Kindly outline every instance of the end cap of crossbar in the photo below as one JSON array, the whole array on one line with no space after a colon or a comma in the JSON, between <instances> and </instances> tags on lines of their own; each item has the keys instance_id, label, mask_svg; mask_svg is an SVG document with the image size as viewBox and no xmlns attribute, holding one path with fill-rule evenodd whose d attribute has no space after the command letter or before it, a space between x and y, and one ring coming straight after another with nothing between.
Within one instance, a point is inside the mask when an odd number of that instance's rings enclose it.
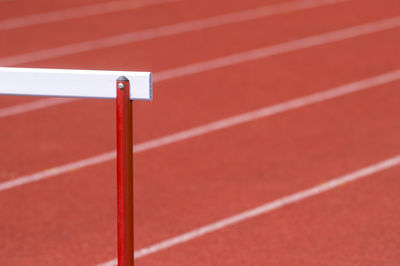
<instances>
[{"instance_id":1,"label":"end cap of crossbar","mask_svg":"<svg viewBox=\"0 0 400 266\"><path fill-rule=\"evenodd\" d=\"M125 81L129 81L129 79L128 78L124 76L120 76L117 80L117 81L121 81L121 82Z\"/></svg>"}]
</instances>

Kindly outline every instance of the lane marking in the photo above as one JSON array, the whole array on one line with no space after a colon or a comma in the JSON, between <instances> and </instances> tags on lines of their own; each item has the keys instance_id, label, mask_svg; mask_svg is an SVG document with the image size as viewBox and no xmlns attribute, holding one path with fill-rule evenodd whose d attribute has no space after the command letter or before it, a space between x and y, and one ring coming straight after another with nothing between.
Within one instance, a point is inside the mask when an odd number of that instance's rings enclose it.
<instances>
[{"instance_id":1,"label":"lane marking","mask_svg":"<svg viewBox=\"0 0 400 266\"><path fill-rule=\"evenodd\" d=\"M137 9L143 7L166 3L180 1L182 0L157 0L135 1L130 1L124 0L122 1L115 1L97 4L81 7L70 8L62 10L58 10L44 13L40 13L21 17L5 19L0 21L0 31L5 30L15 29L32 26L61 21L74 19L91 16L99 15L133 9Z\"/></svg>"},{"instance_id":2,"label":"lane marking","mask_svg":"<svg viewBox=\"0 0 400 266\"><path fill-rule=\"evenodd\" d=\"M225 228L245 221L281 208L291 204L299 202L337 188L346 184L392 168L400 164L400 155L396 156L366 167L336 178L324 183L275 200L226 218L182 234L147 247L141 249L134 252L134 259L138 259L184 243ZM98 265L105 266L117 265L117 259L112 260Z\"/></svg>"},{"instance_id":3,"label":"lane marking","mask_svg":"<svg viewBox=\"0 0 400 266\"><path fill-rule=\"evenodd\" d=\"M134 145L133 152L138 153L150 150L193 138L224 129L281 113L339 97L364 90L381 85L400 80L400 69L397 70L348 84L324 91L297 98L270 106L233 116L196 127ZM0 184L0 192L24 185L53 177L86 167L114 160L116 156L115 150L106 153L69 163L36 173L23 176L1 183Z\"/></svg>"},{"instance_id":4,"label":"lane marking","mask_svg":"<svg viewBox=\"0 0 400 266\"><path fill-rule=\"evenodd\" d=\"M253 20L258 18L287 13L292 11L308 9L315 7L333 4L343 2L349 0L307 0L303 1L298 1L253 9L200 19L164 26L123 34L95 40L93 40L36 51L13 56L5 57L0 59L0 66L12 66L19 65L31 62L60 57L90 51L143 41L180 34L193 31L197 31L230 24Z\"/></svg>"},{"instance_id":5,"label":"lane marking","mask_svg":"<svg viewBox=\"0 0 400 266\"><path fill-rule=\"evenodd\" d=\"M77 99L69 98L45 98L47 99L43 99L21 104L3 108L0 109L0 118L15 115L26 112L36 110L53 106L57 105L74 101L78 100Z\"/></svg>"},{"instance_id":6,"label":"lane marking","mask_svg":"<svg viewBox=\"0 0 400 266\"><path fill-rule=\"evenodd\" d=\"M346 28L340 30L319 34L282 43L276 45L268 46L243 52L206 61L192 64L164 71L158 73L154 76L155 81L161 81L188 75L194 74L247 62L263 59L274 56L309 48L344 40L392 29L400 27L400 16Z\"/></svg>"},{"instance_id":7,"label":"lane marking","mask_svg":"<svg viewBox=\"0 0 400 266\"><path fill-rule=\"evenodd\" d=\"M160 82L176 78L199 73L211 70L266 58L317 46L370 34L399 27L400 25L400 16L394 18L386 19L371 23L363 24L336 31L320 34L274 45L252 50L218 58L171 69L159 72L154 74L154 82ZM36 108L27 108L27 111L31 111L49 107L45 104L38 104ZM23 107L19 105L20 112L10 113L10 115L22 113ZM57 104L50 102L49 106L53 106ZM4 109L0 109L0 113L2 113ZM59 104L63 103L61 100Z\"/></svg>"}]
</instances>

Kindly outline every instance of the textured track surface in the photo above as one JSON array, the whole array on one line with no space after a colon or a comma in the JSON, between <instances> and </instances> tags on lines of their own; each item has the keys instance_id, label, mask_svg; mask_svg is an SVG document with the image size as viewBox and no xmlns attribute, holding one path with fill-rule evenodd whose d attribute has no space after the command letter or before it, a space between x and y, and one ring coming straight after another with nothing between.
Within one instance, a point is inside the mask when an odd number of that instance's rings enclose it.
<instances>
[{"instance_id":1,"label":"textured track surface","mask_svg":"<svg viewBox=\"0 0 400 266\"><path fill-rule=\"evenodd\" d=\"M212 122L400 69L400 27L302 49L285 52L236 64L231 56L224 67L166 78L168 70L284 43L394 17L400 16L400 3L396 0L350 0L212 27L104 48L92 47L89 51L63 55L66 46L184 22L203 21L208 18L266 6L271 8L300 1L199 1L185 0L165 2L143 7L13 29L1 30L2 21L99 4L108 2L91 0L66 2L14 0L0 3L0 62L16 62L15 66L93 69L149 70L155 73L155 98L152 103L134 102L134 143L141 143ZM400 80L353 93L244 123L135 154L135 249L139 250L189 231L322 183L400 154ZM396 265L400 263L400 226L399 167L394 167L326 192L138 259L134 265ZM116 194L115 161L110 161L56 175L50 178L0 191L0 265L96 265L116 258ZM76 100L0 117L0 184L77 161L115 150L115 102L104 100ZM43 98L0 96L0 110L37 101ZM39 51L47 58L35 60L31 55ZM52 49L60 49L61 54L50 56Z\"/></svg>"}]
</instances>

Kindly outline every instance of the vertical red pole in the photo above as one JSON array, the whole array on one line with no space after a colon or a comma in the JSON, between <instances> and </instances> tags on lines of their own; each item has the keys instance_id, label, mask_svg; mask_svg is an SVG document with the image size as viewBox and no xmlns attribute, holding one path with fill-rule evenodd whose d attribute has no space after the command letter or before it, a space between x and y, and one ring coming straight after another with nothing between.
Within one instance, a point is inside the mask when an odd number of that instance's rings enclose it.
<instances>
[{"instance_id":1,"label":"vertical red pole","mask_svg":"<svg viewBox=\"0 0 400 266\"><path fill-rule=\"evenodd\" d=\"M116 109L117 113L117 196L118 216L117 220L118 226L118 266L131 266L134 264L133 259L134 248L133 247L133 159L132 124L132 102L129 97L130 91L130 86L129 81L126 77L122 76L117 79Z\"/></svg>"}]
</instances>

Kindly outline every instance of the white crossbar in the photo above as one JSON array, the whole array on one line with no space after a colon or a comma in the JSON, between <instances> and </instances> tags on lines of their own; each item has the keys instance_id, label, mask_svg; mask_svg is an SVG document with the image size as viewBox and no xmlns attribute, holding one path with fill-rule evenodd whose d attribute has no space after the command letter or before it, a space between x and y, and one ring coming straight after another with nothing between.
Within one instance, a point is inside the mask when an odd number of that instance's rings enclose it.
<instances>
[{"instance_id":1,"label":"white crossbar","mask_svg":"<svg viewBox=\"0 0 400 266\"><path fill-rule=\"evenodd\" d=\"M0 67L0 94L40 96L73 97L106 98L116 98L116 81L118 77L124 76L129 79L131 88L130 95L130 99L141 100L152 100L152 72L111 71L83 70L48 69L16 68Z\"/></svg>"}]
</instances>

